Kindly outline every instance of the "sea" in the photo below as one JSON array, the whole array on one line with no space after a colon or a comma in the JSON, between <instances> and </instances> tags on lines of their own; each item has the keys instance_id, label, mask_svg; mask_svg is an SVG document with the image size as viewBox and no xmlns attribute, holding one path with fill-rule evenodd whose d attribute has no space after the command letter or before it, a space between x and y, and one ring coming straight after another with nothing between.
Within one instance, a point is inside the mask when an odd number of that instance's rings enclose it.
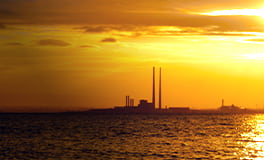
<instances>
[{"instance_id":1,"label":"sea","mask_svg":"<svg viewBox=\"0 0 264 160\"><path fill-rule=\"evenodd\" d=\"M117 115L105 114L63 113L51 114L30 114L0 114L0 160L16 159L20 160L36 159L40 160L49 159L61 159L70 160L74 159L101 160L107 160L112 159L123 160L144 159L142 160L162 159L166 160L185 159L264 159L264 115L260 114L209 114L181 115L133 114L135 115L121 114Z\"/></svg>"}]
</instances>

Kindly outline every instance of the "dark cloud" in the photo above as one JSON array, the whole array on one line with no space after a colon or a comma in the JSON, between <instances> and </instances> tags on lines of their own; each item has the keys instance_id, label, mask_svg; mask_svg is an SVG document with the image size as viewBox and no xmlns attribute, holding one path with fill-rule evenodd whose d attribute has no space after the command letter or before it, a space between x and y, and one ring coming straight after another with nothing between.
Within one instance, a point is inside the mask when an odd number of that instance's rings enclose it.
<instances>
[{"instance_id":1,"label":"dark cloud","mask_svg":"<svg viewBox=\"0 0 264 160\"><path fill-rule=\"evenodd\" d=\"M5 25L0 23L0 29L6 29L6 26Z\"/></svg>"},{"instance_id":2,"label":"dark cloud","mask_svg":"<svg viewBox=\"0 0 264 160\"><path fill-rule=\"evenodd\" d=\"M5 9L1 9L0 12L0 16L4 17L5 16L15 16L16 14L16 13L10 10ZM1 1L0 0L0 2L1 2Z\"/></svg>"},{"instance_id":3,"label":"dark cloud","mask_svg":"<svg viewBox=\"0 0 264 160\"><path fill-rule=\"evenodd\" d=\"M114 38L104 38L106 39L102 39L101 42L105 42L108 43L106 42L114 43L112 42L116 42L118 41Z\"/></svg>"},{"instance_id":4,"label":"dark cloud","mask_svg":"<svg viewBox=\"0 0 264 160\"><path fill-rule=\"evenodd\" d=\"M82 45L79 47L84 48L97 48L97 46L91 45Z\"/></svg>"},{"instance_id":5,"label":"dark cloud","mask_svg":"<svg viewBox=\"0 0 264 160\"><path fill-rule=\"evenodd\" d=\"M61 40L49 39L42 39L44 40L40 40L37 42L39 45L46 46L63 46L61 47L65 46L69 46L70 44L66 42Z\"/></svg>"},{"instance_id":6,"label":"dark cloud","mask_svg":"<svg viewBox=\"0 0 264 160\"><path fill-rule=\"evenodd\" d=\"M13 46L22 46L23 44L19 42L8 42L10 43L6 43L6 45Z\"/></svg>"},{"instance_id":7,"label":"dark cloud","mask_svg":"<svg viewBox=\"0 0 264 160\"><path fill-rule=\"evenodd\" d=\"M241 32L238 32L238 30L234 29L235 27L230 25L226 25L220 26L220 22L218 27L218 25L209 26L206 25L202 27L196 26L191 27L185 26L166 26L168 27L162 26L146 26L140 25L142 26L136 25L96 25L94 26L92 25L79 28L77 29L82 29L86 31L86 29L100 28L100 31L104 31L104 33L107 33L113 35L111 36L128 37L133 37L133 38L145 35L166 36L184 36L192 35L225 36L256 36L253 34L245 34ZM240 27L240 31L244 31L248 27L244 26L238 26ZM254 27L256 28L252 28L250 29L255 30L258 28ZM97 30L99 32L93 32L96 33L102 33Z\"/></svg>"},{"instance_id":8,"label":"dark cloud","mask_svg":"<svg viewBox=\"0 0 264 160\"><path fill-rule=\"evenodd\" d=\"M118 31L118 32L122 31L126 32L124 31L141 31L146 28L146 26L140 25L122 25L118 24L114 25L109 24L107 25L89 25L79 28L76 29L81 29L85 31L83 32L90 33L96 33L109 32Z\"/></svg>"},{"instance_id":9,"label":"dark cloud","mask_svg":"<svg viewBox=\"0 0 264 160\"><path fill-rule=\"evenodd\" d=\"M36 7L34 8L27 8L36 12L35 8L38 8L40 10L38 12L54 12L54 8L59 12L67 12L76 13L81 12L85 13L90 12L94 12L109 13L114 11L121 12L150 12L174 12L178 10L190 10L194 11L201 10L232 9L247 8L257 8L263 6L263 1L261 0L244 1L238 0L220 0L216 1L200 0L142 0L136 3L134 0L95 0L74 0L76 1L68 0L37 0L4 0L8 3L1 3L1 7L2 6L6 8L12 7L13 11L19 8L26 9L23 7ZM63 7L60 6L63 5Z\"/></svg>"},{"instance_id":10,"label":"dark cloud","mask_svg":"<svg viewBox=\"0 0 264 160\"><path fill-rule=\"evenodd\" d=\"M88 26L81 28L85 30L85 32L90 33L98 33L111 31L111 28L102 26Z\"/></svg>"},{"instance_id":11,"label":"dark cloud","mask_svg":"<svg viewBox=\"0 0 264 160\"><path fill-rule=\"evenodd\" d=\"M84 24L91 25L106 24L113 25L109 27L101 26L88 26L83 28L86 33L96 33L116 31L125 31L137 28L128 28L132 25L137 26L167 26L190 27L197 27L201 28L211 26L217 26L216 31L243 31L264 32L264 26L259 19L253 16L220 16L216 17L203 15L191 14L189 13L204 11L211 11L217 9L257 8L263 3L262 0L247 1L235 0L222 0L218 1L198 0L179 0L175 1L171 0L143 0L136 3L131 0L122 1L124 0L78 0L74 1L70 0L37 0L1 0L0 13L0 23L10 23L37 24ZM114 25L123 25L119 28Z\"/></svg>"},{"instance_id":12,"label":"dark cloud","mask_svg":"<svg viewBox=\"0 0 264 160\"><path fill-rule=\"evenodd\" d=\"M145 32L150 30L149 26L139 25L117 25L119 24L114 25L108 24L110 25L88 25L83 27L77 28L74 29L79 29L84 30L85 33L103 33L101 32L107 33L111 33L114 35L124 37L132 37L130 36L136 37L142 35L141 31L142 32ZM124 33L122 32L130 32L128 33Z\"/></svg>"},{"instance_id":13,"label":"dark cloud","mask_svg":"<svg viewBox=\"0 0 264 160\"><path fill-rule=\"evenodd\" d=\"M225 32L239 31L258 32L264 32L264 25L260 23L260 19L255 16L208 16L204 15L184 14L154 14L156 13L140 15L136 14L130 16L134 18L129 19L116 16L117 17L111 19L103 18L103 16L98 16L97 22L103 23L104 22L109 24L107 25L88 25L81 28L87 33L115 32L116 31L121 32L132 31L138 35L142 34L141 32L145 30L149 26L172 26L179 27L200 28L205 29L214 32L218 31Z\"/></svg>"}]
</instances>

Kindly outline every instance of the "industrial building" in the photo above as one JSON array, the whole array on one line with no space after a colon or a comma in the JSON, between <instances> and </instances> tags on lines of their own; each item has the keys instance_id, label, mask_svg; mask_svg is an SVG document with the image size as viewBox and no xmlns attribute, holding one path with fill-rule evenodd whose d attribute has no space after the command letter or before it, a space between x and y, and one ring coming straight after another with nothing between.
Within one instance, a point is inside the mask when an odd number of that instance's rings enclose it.
<instances>
[{"instance_id":1,"label":"industrial building","mask_svg":"<svg viewBox=\"0 0 264 160\"><path fill-rule=\"evenodd\" d=\"M118 106L114 108L114 111L123 112L121 111L128 112L154 112L155 110L155 67L153 67L153 73L152 90L152 102L148 102L147 100L143 99L139 100L139 103L136 107L134 104L134 99L131 99L130 96L126 96L126 105L124 106ZM160 85L159 83L160 88L159 92L159 106L161 109L161 78L160 80ZM160 69L160 79L161 77L161 67Z\"/></svg>"},{"instance_id":2,"label":"industrial building","mask_svg":"<svg viewBox=\"0 0 264 160\"><path fill-rule=\"evenodd\" d=\"M237 106L236 106L233 104L229 106L225 105L224 103L224 99L222 99L222 104L219 109L220 111L225 112L235 112L243 110L239 107Z\"/></svg>"},{"instance_id":3,"label":"industrial building","mask_svg":"<svg viewBox=\"0 0 264 160\"><path fill-rule=\"evenodd\" d=\"M123 114L123 113L127 114L134 113L138 114L143 113L153 113L158 114L162 113L169 114L186 114L215 113L247 113L251 112L254 113L254 111L246 109L241 109L241 108L234 105L229 105L231 106L224 105L224 100L222 100L222 105L216 110L192 110L188 107L162 107L162 83L161 68L159 68L159 87L158 102L158 106L156 109L156 101L155 94L156 96L155 89L155 67L153 67L152 88L152 100L150 103L149 101L145 99L141 99L137 105L135 105L135 100L129 96L125 96L125 105L123 106L117 106L113 108L103 109L92 109L87 112L92 113L110 113L119 114L119 113Z\"/></svg>"},{"instance_id":4,"label":"industrial building","mask_svg":"<svg viewBox=\"0 0 264 160\"><path fill-rule=\"evenodd\" d=\"M119 114L119 113L123 114L137 113L135 114L146 113L151 113L158 114L162 113L169 114L201 114L206 113L204 114L219 113L254 113L263 112L262 110L258 110L242 109L240 107L233 105L233 104L229 106L224 104L224 100L222 100L222 104L218 109L198 110L193 110L188 107L162 107L162 75L161 77L162 71L160 67L159 70L159 87L158 102L158 106L156 109L156 101L155 94L156 96L155 79L155 67L153 67L152 88L152 100L150 103L149 101L145 99L141 99L137 105L135 105L135 100L129 96L125 96L125 105L123 106L117 106L113 108L103 109L94 109L88 110L88 113L104 113Z\"/></svg>"},{"instance_id":5,"label":"industrial building","mask_svg":"<svg viewBox=\"0 0 264 160\"><path fill-rule=\"evenodd\" d=\"M139 100L139 104L137 105L135 105L135 103L134 99L129 96L126 96L125 99L125 105L123 106L117 106L112 109L99 109L89 110L92 112L101 112L124 113L172 113L174 112L179 113L183 113L190 112L190 109L187 107L176 107L162 108L162 83L161 79L162 77L161 75L162 71L160 67L159 70L159 94L158 100L159 98L158 108L156 108L156 101L155 94L156 96L155 80L155 67L153 67L152 88L152 102L148 102L148 100L144 99Z\"/></svg>"}]
</instances>

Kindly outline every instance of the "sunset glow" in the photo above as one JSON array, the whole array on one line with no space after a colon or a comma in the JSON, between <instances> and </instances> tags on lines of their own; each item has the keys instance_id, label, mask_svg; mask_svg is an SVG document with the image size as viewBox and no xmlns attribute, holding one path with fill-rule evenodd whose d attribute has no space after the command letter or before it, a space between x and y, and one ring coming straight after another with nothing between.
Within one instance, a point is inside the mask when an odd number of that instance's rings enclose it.
<instances>
[{"instance_id":1,"label":"sunset glow","mask_svg":"<svg viewBox=\"0 0 264 160\"><path fill-rule=\"evenodd\" d=\"M259 8L261 9L238 9L222 10L214 11L206 13L202 13L202 15L219 16L225 16L238 15L243 16L241 15L246 16L259 16L263 18L264 18L264 8Z\"/></svg>"},{"instance_id":2,"label":"sunset glow","mask_svg":"<svg viewBox=\"0 0 264 160\"><path fill-rule=\"evenodd\" d=\"M248 59L257 60L263 60L264 58L264 53L256 53L254 54L248 54L240 55L243 57Z\"/></svg>"},{"instance_id":3,"label":"sunset glow","mask_svg":"<svg viewBox=\"0 0 264 160\"><path fill-rule=\"evenodd\" d=\"M264 89L263 53L264 49L264 22L260 17L264 17L263 1L251 1L243 2L235 0L223 2L216 2L204 0L198 1L191 0L183 1L166 1L156 0L150 1L144 0L137 3L133 1L109 0L88 1L78 0L74 1L66 0L13 1L3 0L0 7L0 68L1 72L0 83L0 111L51 111L86 110L92 108L110 108L117 105L123 105L125 95L134 96L136 104L141 98L151 100L151 70L153 66L164 68L163 106L186 106L196 109L218 108L223 97L228 104L233 104L246 108L257 108L264 105L263 97Z\"/></svg>"}]
</instances>

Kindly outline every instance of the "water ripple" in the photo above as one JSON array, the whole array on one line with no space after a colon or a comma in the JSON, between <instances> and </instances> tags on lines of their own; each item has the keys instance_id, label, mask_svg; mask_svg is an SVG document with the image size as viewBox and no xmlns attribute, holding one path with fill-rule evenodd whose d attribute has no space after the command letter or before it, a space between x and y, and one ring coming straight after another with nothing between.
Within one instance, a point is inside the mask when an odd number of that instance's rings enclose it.
<instances>
[{"instance_id":1,"label":"water ripple","mask_svg":"<svg viewBox=\"0 0 264 160\"><path fill-rule=\"evenodd\" d=\"M264 157L264 115L93 115L77 114L73 115L65 114L42 114L38 115L32 114L0 114L0 153L1 151L0 159L103 159L256 159L260 159Z\"/></svg>"}]
</instances>

